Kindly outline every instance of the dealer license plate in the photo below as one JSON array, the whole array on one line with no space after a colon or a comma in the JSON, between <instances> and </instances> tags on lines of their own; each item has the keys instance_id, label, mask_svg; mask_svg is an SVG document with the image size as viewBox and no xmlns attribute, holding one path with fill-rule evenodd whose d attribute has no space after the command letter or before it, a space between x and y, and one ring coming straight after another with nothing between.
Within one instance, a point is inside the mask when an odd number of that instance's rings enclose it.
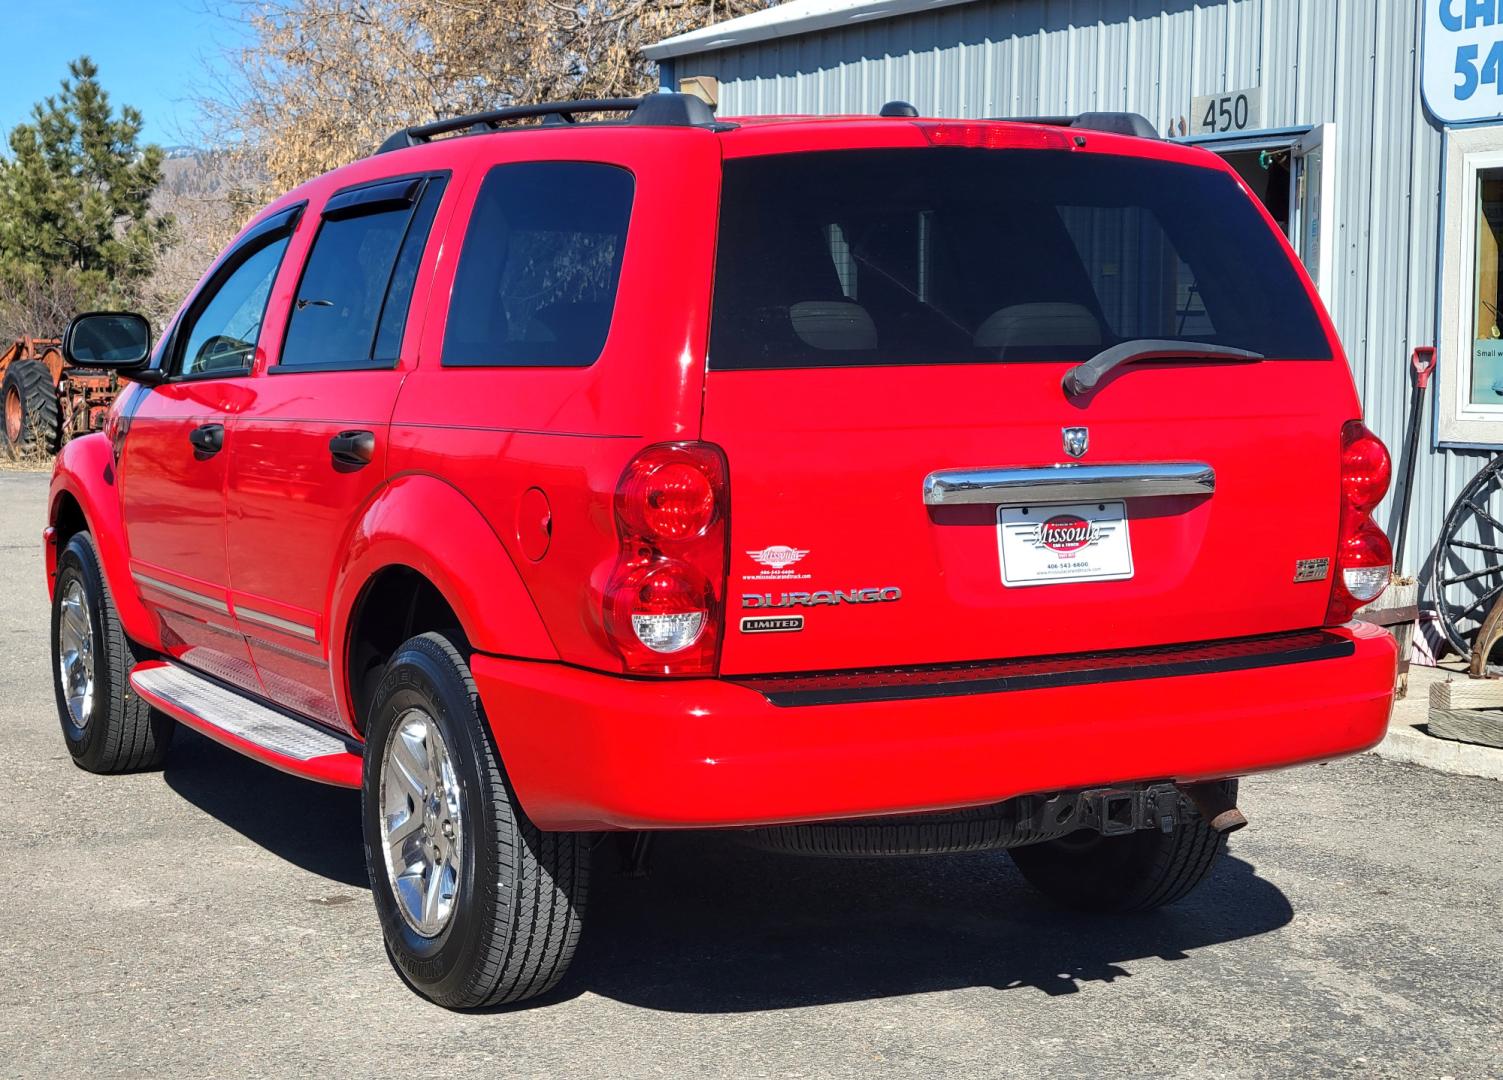
<instances>
[{"instance_id":1,"label":"dealer license plate","mask_svg":"<svg viewBox=\"0 0 1503 1080\"><path fill-rule=\"evenodd\" d=\"M1131 549L1124 502L1039 506L1003 506L997 510L1002 583L1007 586L1027 586L1072 581L1124 580L1133 576Z\"/></svg>"}]
</instances>

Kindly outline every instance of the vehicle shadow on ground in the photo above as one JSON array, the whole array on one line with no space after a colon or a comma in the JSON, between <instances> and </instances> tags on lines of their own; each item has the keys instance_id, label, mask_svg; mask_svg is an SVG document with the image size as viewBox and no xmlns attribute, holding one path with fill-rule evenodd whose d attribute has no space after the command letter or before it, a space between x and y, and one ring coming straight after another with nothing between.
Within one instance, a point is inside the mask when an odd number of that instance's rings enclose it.
<instances>
[{"instance_id":1,"label":"vehicle shadow on ground","mask_svg":"<svg viewBox=\"0 0 1503 1080\"><path fill-rule=\"evenodd\" d=\"M634 880L619 875L610 846L600 848L586 931L573 969L554 998L589 992L647 1008L692 1013L759 1011L972 987L1033 988L1052 996L1075 993L1083 983L1131 979L1124 963L1147 958L1188 961L1190 951L1275 930L1293 919L1285 894L1235 855L1224 858L1210 880L1184 901L1162 911L1114 918L1079 915L1048 906L1028 888L1005 853L870 860L819 859L760 852L723 835L685 834L659 838L651 877Z\"/></svg>"},{"instance_id":2,"label":"vehicle shadow on ground","mask_svg":"<svg viewBox=\"0 0 1503 1080\"><path fill-rule=\"evenodd\" d=\"M632 879L622 874L616 844L608 837L597 846L586 930L572 969L558 990L521 1008L548 1006L590 992L645 1008L690 1013L759 1011L971 987L1032 988L1053 996L1077 992L1083 983L1130 981L1126 964L1149 958L1187 962L1192 951L1268 932L1288 924L1294 912L1283 893L1232 852L1203 886L1184 901L1158 912L1111 918L1078 915L1048 906L1029 889L1004 853L893 859L818 859L753 850L724 832L663 834L655 840L650 877ZM366 888L357 793L307 782L268 769L191 732L179 729L166 773L168 786L188 801L268 851L307 871L354 888Z\"/></svg>"},{"instance_id":3,"label":"vehicle shadow on ground","mask_svg":"<svg viewBox=\"0 0 1503 1080\"><path fill-rule=\"evenodd\" d=\"M251 841L303 870L351 887L367 888L358 792L303 780L274 770L215 743L184 725L177 725L164 775L168 787L194 806L233 829Z\"/></svg>"}]
</instances>

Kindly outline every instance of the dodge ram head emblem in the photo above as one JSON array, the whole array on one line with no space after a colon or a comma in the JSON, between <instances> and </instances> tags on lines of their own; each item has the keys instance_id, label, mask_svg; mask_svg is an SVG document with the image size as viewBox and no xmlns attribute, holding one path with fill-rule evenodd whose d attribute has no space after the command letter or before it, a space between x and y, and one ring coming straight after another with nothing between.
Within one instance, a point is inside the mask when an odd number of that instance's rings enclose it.
<instances>
[{"instance_id":1,"label":"dodge ram head emblem","mask_svg":"<svg viewBox=\"0 0 1503 1080\"><path fill-rule=\"evenodd\" d=\"M1062 428L1062 439L1065 452L1072 458L1081 458L1088 449L1089 436L1088 429L1083 427L1068 427Z\"/></svg>"}]
</instances>

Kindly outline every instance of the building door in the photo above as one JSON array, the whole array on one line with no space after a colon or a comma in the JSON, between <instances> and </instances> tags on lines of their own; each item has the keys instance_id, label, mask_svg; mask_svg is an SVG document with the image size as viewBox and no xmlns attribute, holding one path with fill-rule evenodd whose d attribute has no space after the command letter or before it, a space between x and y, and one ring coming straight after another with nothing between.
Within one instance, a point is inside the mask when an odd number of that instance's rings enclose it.
<instances>
[{"instance_id":1,"label":"building door","mask_svg":"<svg viewBox=\"0 0 1503 1080\"><path fill-rule=\"evenodd\" d=\"M1334 201L1337 190L1333 175L1335 158L1335 124L1316 125L1292 146L1293 219L1289 231L1290 237L1308 272L1316 284L1328 309L1332 307L1335 280L1333 266L1336 247L1335 238L1325 233L1335 226Z\"/></svg>"},{"instance_id":2,"label":"building door","mask_svg":"<svg viewBox=\"0 0 1503 1080\"><path fill-rule=\"evenodd\" d=\"M1328 309L1334 307L1334 237L1325 234L1335 222L1335 124L1325 123L1314 127L1238 133L1234 136L1195 136L1180 141L1201 146L1223 157L1262 202L1288 238L1315 283Z\"/></svg>"}]
</instances>

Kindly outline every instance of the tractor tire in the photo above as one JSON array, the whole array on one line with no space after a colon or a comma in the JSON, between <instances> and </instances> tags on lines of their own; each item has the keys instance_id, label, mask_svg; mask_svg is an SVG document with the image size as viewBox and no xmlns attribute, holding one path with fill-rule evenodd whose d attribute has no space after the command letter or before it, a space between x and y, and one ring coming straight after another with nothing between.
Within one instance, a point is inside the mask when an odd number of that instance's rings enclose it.
<instances>
[{"instance_id":1,"label":"tractor tire","mask_svg":"<svg viewBox=\"0 0 1503 1080\"><path fill-rule=\"evenodd\" d=\"M0 385L0 443L12 461L50 455L57 451L60 425L58 395L49 368L36 360L24 360L10 364Z\"/></svg>"}]
</instances>

